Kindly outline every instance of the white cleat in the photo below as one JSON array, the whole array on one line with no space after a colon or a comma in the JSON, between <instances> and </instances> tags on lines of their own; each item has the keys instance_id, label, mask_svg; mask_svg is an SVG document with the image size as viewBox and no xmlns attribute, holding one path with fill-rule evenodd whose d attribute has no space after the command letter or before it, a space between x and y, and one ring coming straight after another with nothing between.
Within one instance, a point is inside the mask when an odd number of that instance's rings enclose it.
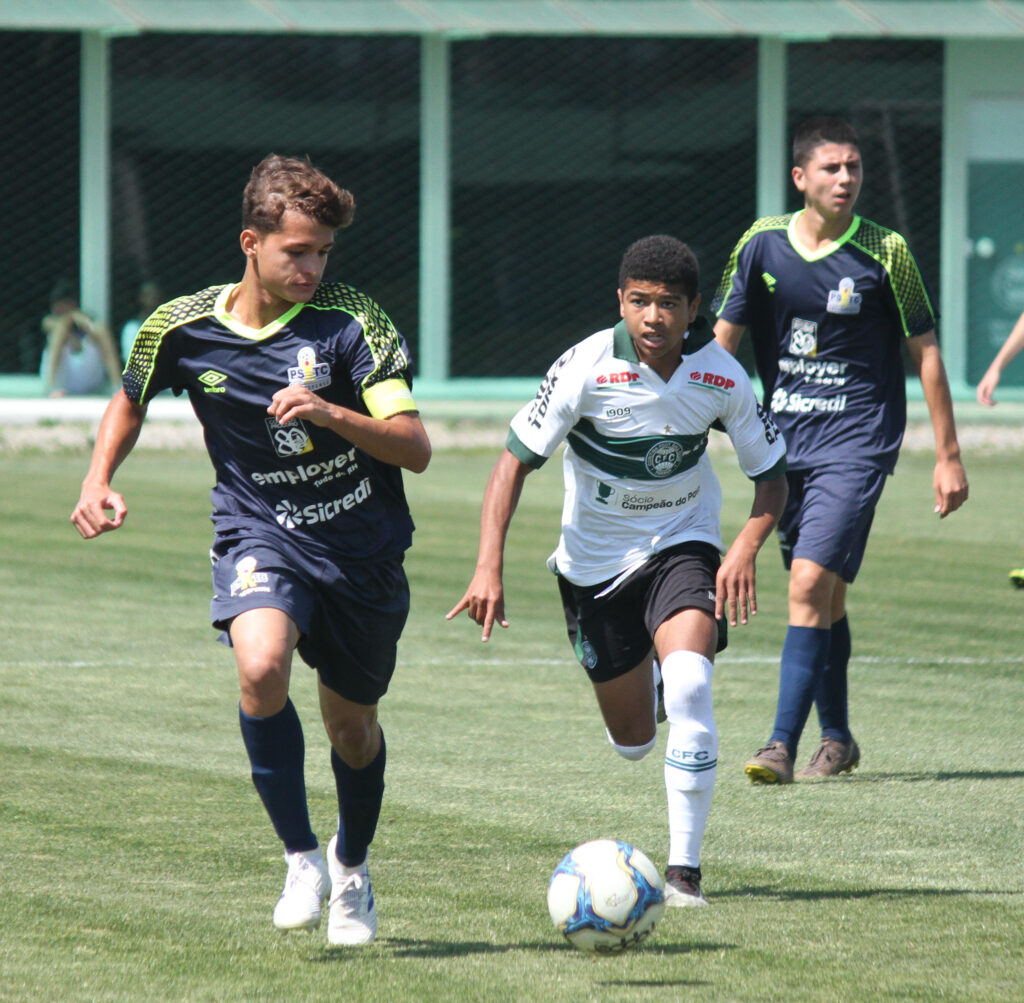
<instances>
[{"instance_id":1,"label":"white cleat","mask_svg":"<svg viewBox=\"0 0 1024 1003\"><path fill-rule=\"evenodd\" d=\"M313 931L321 922L323 902L329 897L331 889L331 877L321 847L310 851L285 853L288 871L283 892L274 910L273 921L276 928L283 931L300 930Z\"/></svg>"},{"instance_id":2,"label":"white cleat","mask_svg":"<svg viewBox=\"0 0 1024 1003\"><path fill-rule=\"evenodd\" d=\"M328 941L333 946L354 946L370 944L375 939L377 928L377 918L372 887L366 863L354 871L348 871L337 858L335 851L337 836L333 836L328 846L327 855L332 887L329 904Z\"/></svg>"}]
</instances>

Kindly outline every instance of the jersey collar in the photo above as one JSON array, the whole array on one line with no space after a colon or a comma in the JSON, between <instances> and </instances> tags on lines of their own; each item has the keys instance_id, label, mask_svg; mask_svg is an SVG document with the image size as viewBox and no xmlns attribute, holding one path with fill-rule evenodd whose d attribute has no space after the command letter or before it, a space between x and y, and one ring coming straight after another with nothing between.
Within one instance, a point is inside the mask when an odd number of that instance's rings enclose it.
<instances>
[{"instance_id":1,"label":"jersey collar","mask_svg":"<svg viewBox=\"0 0 1024 1003\"><path fill-rule=\"evenodd\" d=\"M260 329L251 328L234 319L229 313L227 307L228 300L232 293L238 288L238 284L224 286L214 304L214 313L217 320L232 332L247 340L254 341L262 341L274 335L289 323L306 304L296 302L290 309L270 323Z\"/></svg>"},{"instance_id":2,"label":"jersey collar","mask_svg":"<svg viewBox=\"0 0 1024 1003\"><path fill-rule=\"evenodd\" d=\"M833 253L845 244L853 235L860 226L861 220L860 215L854 215L848 228L838 239L814 251L809 250L800 240L796 231L796 222L805 210L801 209L791 216L787 229L787 235L791 245L798 255L807 261L811 262L819 260Z\"/></svg>"},{"instance_id":3,"label":"jersey collar","mask_svg":"<svg viewBox=\"0 0 1024 1003\"><path fill-rule=\"evenodd\" d=\"M704 316L699 315L689 328L684 343L684 355L692 355L714 340L714 333ZM636 364L641 364L633 342L627 331L624 321L620 321L613 329L613 352L615 357Z\"/></svg>"}]
</instances>

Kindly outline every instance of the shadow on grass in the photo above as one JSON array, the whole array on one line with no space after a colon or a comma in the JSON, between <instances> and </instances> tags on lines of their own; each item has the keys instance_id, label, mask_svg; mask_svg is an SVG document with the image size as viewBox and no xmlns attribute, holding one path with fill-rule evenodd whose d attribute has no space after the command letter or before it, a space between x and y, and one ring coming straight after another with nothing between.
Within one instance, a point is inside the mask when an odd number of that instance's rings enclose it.
<instances>
[{"instance_id":1,"label":"shadow on grass","mask_svg":"<svg viewBox=\"0 0 1024 1003\"><path fill-rule=\"evenodd\" d=\"M975 771L902 772L878 773L858 773L844 778L828 778L824 783L836 779L848 783L896 782L953 781L1002 780L1024 779L1024 770L979 770Z\"/></svg>"},{"instance_id":2,"label":"shadow on grass","mask_svg":"<svg viewBox=\"0 0 1024 1003\"><path fill-rule=\"evenodd\" d=\"M438 958L480 955L499 955L517 951L535 951L579 956L600 961L603 956L584 954L565 942L542 942L492 943L472 941L458 942L423 940L404 938L377 938L374 949L378 954L382 948L394 958ZM630 954L687 955L735 949L736 945L715 943L687 944L664 943L658 942L642 945ZM359 949L326 947L314 960L328 962L359 956ZM682 981L669 983L660 980L646 981L620 981L608 984L629 985L700 985L696 982Z\"/></svg>"},{"instance_id":3,"label":"shadow on grass","mask_svg":"<svg viewBox=\"0 0 1024 1003\"><path fill-rule=\"evenodd\" d=\"M784 889L765 886L746 886L730 890L715 891L714 899L737 898L762 898L778 901L868 900L879 898L912 898L1020 895L1024 892L990 889L895 888L853 889L844 890Z\"/></svg>"}]
</instances>

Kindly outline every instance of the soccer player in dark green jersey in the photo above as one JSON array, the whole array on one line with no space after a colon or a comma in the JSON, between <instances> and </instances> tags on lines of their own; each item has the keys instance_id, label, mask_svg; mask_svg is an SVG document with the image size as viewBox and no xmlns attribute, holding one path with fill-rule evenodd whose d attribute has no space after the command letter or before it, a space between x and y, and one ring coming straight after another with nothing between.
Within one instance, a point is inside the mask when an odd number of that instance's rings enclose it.
<instances>
[{"instance_id":1,"label":"soccer player in dark green jersey","mask_svg":"<svg viewBox=\"0 0 1024 1003\"><path fill-rule=\"evenodd\" d=\"M255 784L283 846L289 873L273 919L279 930L313 929L320 923L323 899L329 899L328 941L337 945L369 943L378 925L366 858L381 809L386 751L376 709L395 668L396 645L408 612L408 587L401 563L413 531L399 468L421 473L429 462L431 447L410 391L409 355L404 341L376 302L348 286L320 281L337 231L351 222L355 200L307 161L271 156L255 167L243 197L241 248L246 261L242 281L179 298L158 308L139 330L118 391L107 407L72 522L86 540L122 526L128 508L110 482L136 442L151 398L165 388L187 393L201 423L215 470L212 621L234 650L241 688L239 718ZM317 672L321 707L338 793L338 827L325 856L310 825L305 792L303 731L288 691L294 650Z\"/></svg>"},{"instance_id":2,"label":"soccer player in dark green jersey","mask_svg":"<svg viewBox=\"0 0 1024 1003\"><path fill-rule=\"evenodd\" d=\"M789 578L789 627L781 658L779 695L774 729L767 744L745 767L752 782L791 782L798 742L813 702L817 704L823 739L800 777L818 779L856 768L861 752L848 727L847 672L851 640L845 600L863 557L873 515L887 476L893 472L905 428L906 406L901 344L905 344L918 371L933 427L937 454L933 480L936 513L943 518L965 502L969 490L959 450L948 383L935 334L936 313L912 255L900 235L853 213L864 180L859 141L852 127L840 119L819 118L801 125L794 137L792 179L804 198L804 208L795 214L759 219L741 238L731 256L713 305L716 339L733 353L749 327L766 404L788 443L789 501L777 528Z\"/></svg>"}]
</instances>

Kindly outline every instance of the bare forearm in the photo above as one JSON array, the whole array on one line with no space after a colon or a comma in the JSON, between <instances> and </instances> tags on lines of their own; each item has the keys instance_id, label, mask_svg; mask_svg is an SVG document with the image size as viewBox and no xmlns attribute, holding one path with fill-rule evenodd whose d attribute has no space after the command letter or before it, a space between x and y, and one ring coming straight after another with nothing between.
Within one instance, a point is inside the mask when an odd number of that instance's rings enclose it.
<instances>
[{"instance_id":1,"label":"bare forearm","mask_svg":"<svg viewBox=\"0 0 1024 1003\"><path fill-rule=\"evenodd\" d=\"M380 420L340 406L333 406L327 427L376 459L418 473L425 471L431 457L431 448L429 439L417 414L404 413Z\"/></svg>"},{"instance_id":2,"label":"bare forearm","mask_svg":"<svg viewBox=\"0 0 1024 1003\"><path fill-rule=\"evenodd\" d=\"M89 469L85 478L86 483L109 485L116 471L137 442L146 415L146 408L130 401L120 389L112 398L106 409L98 430Z\"/></svg>"}]
</instances>

